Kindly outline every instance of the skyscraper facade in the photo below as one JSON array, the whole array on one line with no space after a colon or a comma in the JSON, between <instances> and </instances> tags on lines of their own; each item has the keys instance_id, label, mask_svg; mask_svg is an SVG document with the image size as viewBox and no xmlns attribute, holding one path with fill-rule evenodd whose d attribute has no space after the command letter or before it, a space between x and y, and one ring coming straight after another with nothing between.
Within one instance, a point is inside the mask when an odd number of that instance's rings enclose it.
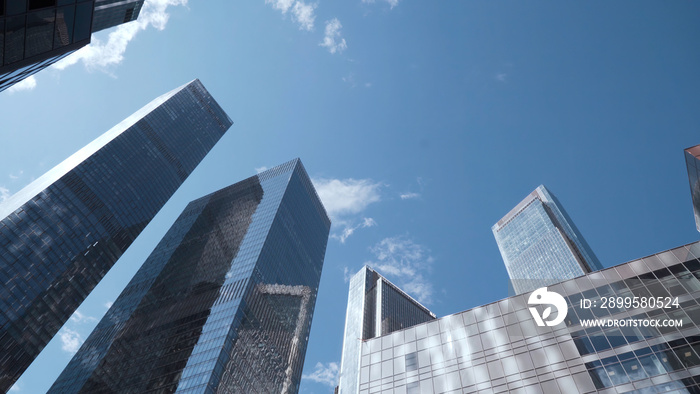
<instances>
[{"instance_id":1,"label":"skyscraper facade","mask_svg":"<svg viewBox=\"0 0 700 394\"><path fill-rule=\"evenodd\" d=\"M512 297L362 342L359 394L379 393L516 393L572 394L577 393L700 393L700 243L693 243L563 282L535 292ZM538 300L537 295L553 296L555 311L548 318L546 304ZM545 321L541 326L535 316L539 312ZM595 320L603 324L590 324Z\"/></svg>"},{"instance_id":2,"label":"skyscraper facade","mask_svg":"<svg viewBox=\"0 0 700 394\"><path fill-rule=\"evenodd\" d=\"M700 145L697 145L684 150L691 192L694 213L696 225L696 229L700 232Z\"/></svg>"},{"instance_id":3,"label":"skyscraper facade","mask_svg":"<svg viewBox=\"0 0 700 394\"><path fill-rule=\"evenodd\" d=\"M0 340L0 391L7 391L155 215L233 123L199 81L195 80L156 99L39 178L0 205Z\"/></svg>"},{"instance_id":4,"label":"skyscraper facade","mask_svg":"<svg viewBox=\"0 0 700 394\"><path fill-rule=\"evenodd\" d=\"M339 383L339 393L357 393L359 387L361 346L363 341L429 321L433 320L437 317L429 310L368 266L364 266L360 271L351 278L346 317Z\"/></svg>"},{"instance_id":5,"label":"skyscraper facade","mask_svg":"<svg viewBox=\"0 0 700 394\"><path fill-rule=\"evenodd\" d=\"M144 0L95 0L92 30L93 33L125 23L136 20L143 6Z\"/></svg>"},{"instance_id":6,"label":"skyscraper facade","mask_svg":"<svg viewBox=\"0 0 700 394\"><path fill-rule=\"evenodd\" d=\"M93 32L135 20L140 12L144 0L0 0L0 92L54 63L88 44Z\"/></svg>"},{"instance_id":7,"label":"skyscraper facade","mask_svg":"<svg viewBox=\"0 0 700 394\"><path fill-rule=\"evenodd\" d=\"M515 294L520 294L567 279L577 277L593 271L602 269L602 266L560 203L542 184L531 193L512 210L492 227L492 230L508 272Z\"/></svg>"},{"instance_id":8,"label":"skyscraper facade","mask_svg":"<svg viewBox=\"0 0 700 394\"><path fill-rule=\"evenodd\" d=\"M88 338L49 391L53 393L169 392L190 393L297 393L330 227L330 221L300 161L296 159L194 201L189 204Z\"/></svg>"}]
</instances>

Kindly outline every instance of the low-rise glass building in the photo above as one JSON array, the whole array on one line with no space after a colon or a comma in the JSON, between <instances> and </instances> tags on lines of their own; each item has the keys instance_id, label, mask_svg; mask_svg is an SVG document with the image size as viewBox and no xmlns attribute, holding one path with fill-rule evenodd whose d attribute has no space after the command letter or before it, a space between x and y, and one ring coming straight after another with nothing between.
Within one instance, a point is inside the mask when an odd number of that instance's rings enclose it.
<instances>
[{"instance_id":1,"label":"low-rise glass building","mask_svg":"<svg viewBox=\"0 0 700 394\"><path fill-rule=\"evenodd\" d=\"M429 394L434 393L655 393L699 393L700 387L700 242L687 245L565 281L530 293L515 296L362 342L359 393Z\"/></svg>"}]
</instances>

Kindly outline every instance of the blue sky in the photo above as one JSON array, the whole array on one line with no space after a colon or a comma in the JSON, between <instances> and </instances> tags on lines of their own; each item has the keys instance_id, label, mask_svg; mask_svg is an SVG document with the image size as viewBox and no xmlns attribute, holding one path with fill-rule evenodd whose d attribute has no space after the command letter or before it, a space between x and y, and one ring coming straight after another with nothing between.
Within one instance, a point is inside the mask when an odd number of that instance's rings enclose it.
<instances>
[{"instance_id":1,"label":"blue sky","mask_svg":"<svg viewBox=\"0 0 700 394\"><path fill-rule=\"evenodd\" d=\"M19 381L12 392L40 393L51 385L75 351L189 201L295 157L300 157L316 184L333 221L305 365L301 393L332 393L341 351L348 277L368 262L441 316L507 297L507 274L489 228L538 185L545 184L559 199L605 267L697 240L682 149L700 143L700 20L700 2L594 1L579 2L351 0L341 2L285 0L225 1L149 0L138 21L94 36L92 45L20 86L0 94L3 139L0 148L0 199L11 195L154 98L198 77L236 123L109 273Z\"/></svg>"}]
</instances>

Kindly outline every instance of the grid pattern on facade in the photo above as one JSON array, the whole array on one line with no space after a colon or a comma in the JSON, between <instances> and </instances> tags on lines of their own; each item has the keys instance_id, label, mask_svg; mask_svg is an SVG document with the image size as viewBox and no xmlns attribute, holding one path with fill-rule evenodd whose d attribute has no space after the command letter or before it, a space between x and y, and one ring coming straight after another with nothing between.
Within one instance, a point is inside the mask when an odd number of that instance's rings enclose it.
<instances>
[{"instance_id":1,"label":"grid pattern on facade","mask_svg":"<svg viewBox=\"0 0 700 394\"><path fill-rule=\"evenodd\" d=\"M507 215L496 224L492 229L516 294L532 291L537 288L585 274L603 268L559 202L544 186L540 186Z\"/></svg>"},{"instance_id":2,"label":"grid pattern on facade","mask_svg":"<svg viewBox=\"0 0 700 394\"><path fill-rule=\"evenodd\" d=\"M96 32L125 23L136 20L143 6L144 0L95 0L94 13L93 19L92 32Z\"/></svg>"},{"instance_id":3,"label":"grid pattern on facade","mask_svg":"<svg viewBox=\"0 0 700 394\"><path fill-rule=\"evenodd\" d=\"M552 327L538 327L528 309L528 295L520 295L367 341L363 343L360 377L360 393L388 392L399 393L458 393L487 392L587 393L592 392L614 393L631 392L637 393L676 392L700 392L696 378L700 373L700 260L700 243L695 243L548 287L566 298L569 308L565 323ZM584 308L580 301L585 298L593 303L611 295L624 297L669 297L678 300L678 307L662 308L618 307L610 308ZM681 327L636 327L584 328L582 322L590 318L674 320L683 322Z\"/></svg>"},{"instance_id":4,"label":"grid pattern on facade","mask_svg":"<svg viewBox=\"0 0 700 394\"><path fill-rule=\"evenodd\" d=\"M0 222L0 282L4 284L0 290L0 389L7 390L38 354L169 198L231 125L230 120L198 80L157 99L129 118L131 122L114 128L0 205L0 211L4 217Z\"/></svg>"},{"instance_id":5,"label":"grid pattern on facade","mask_svg":"<svg viewBox=\"0 0 700 394\"><path fill-rule=\"evenodd\" d=\"M361 341L383 335L435 319L435 315L392 283L366 265L351 279L348 300L340 374L339 393L356 393L358 389L358 383Z\"/></svg>"},{"instance_id":6,"label":"grid pattern on facade","mask_svg":"<svg viewBox=\"0 0 700 394\"><path fill-rule=\"evenodd\" d=\"M700 232L700 145L699 145L686 149L684 152L690 187L695 220L696 224L696 229Z\"/></svg>"},{"instance_id":7,"label":"grid pattern on facade","mask_svg":"<svg viewBox=\"0 0 700 394\"><path fill-rule=\"evenodd\" d=\"M330 222L315 194L301 162L297 159L190 203L52 387L51 392L173 392L192 393L275 392L294 393L298 390L314 305L330 226Z\"/></svg>"},{"instance_id":8,"label":"grid pattern on facade","mask_svg":"<svg viewBox=\"0 0 700 394\"><path fill-rule=\"evenodd\" d=\"M52 64L90 42L94 1L74 0L6 0L4 14L0 12L0 91Z\"/></svg>"}]
</instances>

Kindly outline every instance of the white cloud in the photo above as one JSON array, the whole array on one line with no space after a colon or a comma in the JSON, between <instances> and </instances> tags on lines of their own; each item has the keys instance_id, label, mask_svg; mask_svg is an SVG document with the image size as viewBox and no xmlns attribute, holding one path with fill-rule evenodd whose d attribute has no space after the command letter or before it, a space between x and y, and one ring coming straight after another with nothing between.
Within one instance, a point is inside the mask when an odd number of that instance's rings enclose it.
<instances>
[{"instance_id":1,"label":"white cloud","mask_svg":"<svg viewBox=\"0 0 700 394\"><path fill-rule=\"evenodd\" d=\"M500 74L496 74L495 79L501 82L505 82L504 83L508 80L507 79L508 74L504 73L498 73Z\"/></svg>"},{"instance_id":2,"label":"white cloud","mask_svg":"<svg viewBox=\"0 0 700 394\"><path fill-rule=\"evenodd\" d=\"M390 6L392 9L396 6L398 5L399 0L385 0ZM373 3L376 1L374 0L362 0L363 3Z\"/></svg>"},{"instance_id":3,"label":"white cloud","mask_svg":"<svg viewBox=\"0 0 700 394\"><path fill-rule=\"evenodd\" d=\"M315 18L314 12L315 4L307 4L301 1L297 1L292 8L292 19L300 25L300 29L309 31L313 30Z\"/></svg>"},{"instance_id":4,"label":"white cloud","mask_svg":"<svg viewBox=\"0 0 700 394\"><path fill-rule=\"evenodd\" d=\"M320 362L317 362L315 369L311 374L303 375L301 379L306 379L311 380L315 382L324 384L332 388L338 384L339 376L339 364L336 362L331 362L326 365Z\"/></svg>"},{"instance_id":5,"label":"white cloud","mask_svg":"<svg viewBox=\"0 0 700 394\"><path fill-rule=\"evenodd\" d=\"M256 173L260 173L265 171L269 168L265 166L263 166L261 167L255 168Z\"/></svg>"},{"instance_id":6,"label":"white cloud","mask_svg":"<svg viewBox=\"0 0 700 394\"><path fill-rule=\"evenodd\" d=\"M20 178L23 174L23 170L21 170L16 174L18 175L15 175L11 173L9 174L9 178L13 180L16 180Z\"/></svg>"},{"instance_id":7,"label":"white cloud","mask_svg":"<svg viewBox=\"0 0 700 394\"><path fill-rule=\"evenodd\" d=\"M78 332L68 328L64 328L59 332L59 336L62 344L62 350L74 355L78 350L84 341L82 337Z\"/></svg>"},{"instance_id":8,"label":"white cloud","mask_svg":"<svg viewBox=\"0 0 700 394\"><path fill-rule=\"evenodd\" d=\"M265 0L266 5L267 4L272 4L273 8L279 10L284 14L285 13L290 9L294 2L294 0Z\"/></svg>"},{"instance_id":9,"label":"white cloud","mask_svg":"<svg viewBox=\"0 0 700 394\"><path fill-rule=\"evenodd\" d=\"M358 180L350 178L342 180L338 179L329 179L322 178L318 179L313 179L313 183L321 200L332 219L339 219L340 216L362 212L369 204L380 201L380 196L379 191L382 185L369 179L362 179Z\"/></svg>"},{"instance_id":10,"label":"white cloud","mask_svg":"<svg viewBox=\"0 0 700 394\"><path fill-rule=\"evenodd\" d=\"M403 290L421 302L427 304L431 304L434 291L432 284L424 277L430 272L434 259L429 254L429 250L422 245L417 244L403 236L384 238L371 249L377 260L365 262L370 266L397 284Z\"/></svg>"},{"instance_id":11,"label":"white cloud","mask_svg":"<svg viewBox=\"0 0 700 394\"><path fill-rule=\"evenodd\" d=\"M91 316L87 316L83 314L78 310L76 310L72 316L70 318L71 321L77 324L80 324L90 322L94 322L98 320L96 318Z\"/></svg>"},{"instance_id":12,"label":"white cloud","mask_svg":"<svg viewBox=\"0 0 700 394\"><path fill-rule=\"evenodd\" d=\"M19 385L19 383L15 383L9 390L9 392L19 392L21 389Z\"/></svg>"},{"instance_id":13,"label":"white cloud","mask_svg":"<svg viewBox=\"0 0 700 394\"><path fill-rule=\"evenodd\" d=\"M2 202L8 199L10 196L11 195L8 189L4 187L0 186L0 202Z\"/></svg>"},{"instance_id":14,"label":"white cloud","mask_svg":"<svg viewBox=\"0 0 700 394\"><path fill-rule=\"evenodd\" d=\"M108 309L112 307L113 303L112 301L109 301L105 303L104 306Z\"/></svg>"},{"instance_id":15,"label":"white cloud","mask_svg":"<svg viewBox=\"0 0 700 394\"><path fill-rule=\"evenodd\" d=\"M36 87L37 83L34 75L32 75L15 84L6 90L10 93L13 93L21 91L32 90Z\"/></svg>"},{"instance_id":16,"label":"white cloud","mask_svg":"<svg viewBox=\"0 0 700 394\"><path fill-rule=\"evenodd\" d=\"M265 0L265 4L271 4L273 8L280 11L284 14L291 10L292 20L299 24L300 30L305 30L309 31L313 30L315 19L314 9L316 8L316 4L309 4L302 1L294 0Z\"/></svg>"},{"instance_id":17,"label":"white cloud","mask_svg":"<svg viewBox=\"0 0 700 394\"><path fill-rule=\"evenodd\" d=\"M368 205L380 201L381 197L379 191L382 185L369 179L356 180L351 178L342 180L338 179L322 179L312 179L319 196L331 219L335 229L341 228L340 233L333 233L331 237L338 240L342 243L358 229L375 226L376 222L371 218L365 218L360 219L355 216L365 210Z\"/></svg>"},{"instance_id":18,"label":"white cloud","mask_svg":"<svg viewBox=\"0 0 700 394\"><path fill-rule=\"evenodd\" d=\"M110 32L106 43L94 37L90 44L65 58L53 65L57 69L62 70L81 61L88 70L100 69L107 72L108 67L122 63L128 43L141 31L151 27L161 30L165 29L170 15L166 12L169 6L186 5L189 0L146 0L136 21L120 25Z\"/></svg>"},{"instance_id":19,"label":"white cloud","mask_svg":"<svg viewBox=\"0 0 700 394\"><path fill-rule=\"evenodd\" d=\"M319 44L319 45L327 48L331 54L337 53L342 53L347 47L346 41L343 37L342 39L340 31L343 26L337 18L334 18L326 22L325 31L325 35L322 43Z\"/></svg>"},{"instance_id":20,"label":"white cloud","mask_svg":"<svg viewBox=\"0 0 700 394\"><path fill-rule=\"evenodd\" d=\"M403 200L411 199L415 199L420 197L420 195L419 193L409 192L408 193L404 193L400 194L400 198Z\"/></svg>"},{"instance_id":21,"label":"white cloud","mask_svg":"<svg viewBox=\"0 0 700 394\"><path fill-rule=\"evenodd\" d=\"M377 225L376 221L371 218L363 218L362 222L354 226L349 225L345 225L345 226L340 235L334 234L331 235L331 238L338 239L341 243L345 243L346 239L352 235L357 229L364 228L372 227Z\"/></svg>"}]
</instances>

